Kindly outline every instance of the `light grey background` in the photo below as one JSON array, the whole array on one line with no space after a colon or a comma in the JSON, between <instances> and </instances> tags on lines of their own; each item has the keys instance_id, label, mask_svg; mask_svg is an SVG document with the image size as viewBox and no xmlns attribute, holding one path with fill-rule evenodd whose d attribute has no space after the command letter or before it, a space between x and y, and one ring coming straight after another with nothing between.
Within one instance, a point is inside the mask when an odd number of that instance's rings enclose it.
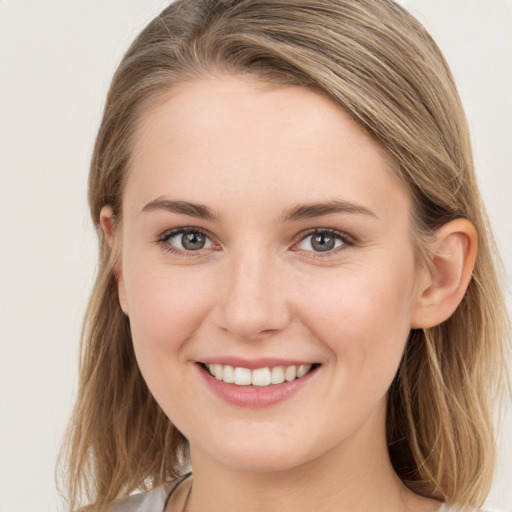
<instances>
[{"instance_id":1,"label":"light grey background","mask_svg":"<svg viewBox=\"0 0 512 512\"><path fill-rule=\"evenodd\" d=\"M144 25L168 3L160 0L0 0L0 411L0 512L45 512L59 509L54 482L54 464L76 388L79 331L95 267L95 242L88 216L85 197L88 162L109 80L124 50ZM473 135L478 174L509 275L512 271L511 197L512 193L511 149L512 139L512 4L510 0L402 0L405 5L429 28L451 64L468 114ZM510 412L502 430L501 458L496 481L488 501L489 509L512 512L512 416Z\"/></svg>"}]
</instances>

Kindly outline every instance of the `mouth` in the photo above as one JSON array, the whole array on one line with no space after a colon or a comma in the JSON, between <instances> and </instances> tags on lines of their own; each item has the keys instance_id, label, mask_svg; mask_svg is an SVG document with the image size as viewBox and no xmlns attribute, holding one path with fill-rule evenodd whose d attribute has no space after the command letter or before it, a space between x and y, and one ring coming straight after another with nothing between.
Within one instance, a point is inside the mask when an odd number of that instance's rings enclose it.
<instances>
[{"instance_id":1,"label":"mouth","mask_svg":"<svg viewBox=\"0 0 512 512\"><path fill-rule=\"evenodd\" d=\"M319 363L282 366L269 366L251 369L243 367L229 365L204 363L199 363L205 372L219 381L241 387L257 387L262 388L275 386L286 382L289 383L303 378L317 369L320 365Z\"/></svg>"}]
</instances>

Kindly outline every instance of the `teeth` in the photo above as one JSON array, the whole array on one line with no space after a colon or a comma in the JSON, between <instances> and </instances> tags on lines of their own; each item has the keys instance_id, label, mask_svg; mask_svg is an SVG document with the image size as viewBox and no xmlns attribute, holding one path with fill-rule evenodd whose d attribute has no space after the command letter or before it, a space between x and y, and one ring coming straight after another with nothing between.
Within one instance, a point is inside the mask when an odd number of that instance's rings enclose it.
<instances>
[{"instance_id":1,"label":"teeth","mask_svg":"<svg viewBox=\"0 0 512 512\"><path fill-rule=\"evenodd\" d=\"M223 366L219 364L215 364L214 367L214 375L217 380L223 380Z\"/></svg>"},{"instance_id":2,"label":"teeth","mask_svg":"<svg viewBox=\"0 0 512 512\"><path fill-rule=\"evenodd\" d=\"M250 385L251 383L252 377L252 373L250 369L240 367L236 367L234 371L234 383L237 385Z\"/></svg>"},{"instance_id":3,"label":"teeth","mask_svg":"<svg viewBox=\"0 0 512 512\"><path fill-rule=\"evenodd\" d=\"M308 365L304 364L297 367L297 378L304 377L302 376L306 375L311 368L311 365Z\"/></svg>"},{"instance_id":4,"label":"teeth","mask_svg":"<svg viewBox=\"0 0 512 512\"><path fill-rule=\"evenodd\" d=\"M227 383L234 383L235 381L235 371L233 367L234 366L226 365L223 369L223 378L222 380Z\"/></svg>"},{"instance_id":5,"label":"teeth","mask_svg":"<svg viewBox=\"0 0 512 512\"><path fill-rule=\"evenodd\" d=\"M252 384L255 386L266 386L270 385L271 381L271 373L269 367L265 368L255 369L252 372Z\"/></svg>"},{"instance_id":6,"label":"teeth","mask_svg":"<svg viewBox=\"0 0 512 512\"><path fill-rule=\"evenodd\" d=\"M284 367L280 366L276 366L278 367L273 367L271 371L271 383L274 384L279 384L284 382Z\"/></svg>"},{"instance_id":7,"label":"teeth","mask_svg":"<svg viewBox=\"0 0 512 512\"><path fill-rule=\"evenodd\" d=\"M234 367L230 365L212 364L206 364L207 368L212 376L227 383L234 383L235 385L246 386L251 385L261 387L265 387L274 384L280 384L286 381L290 382L296 379L305 376L312 368L312 364L304 364L297 366L290 366L286 367L282 366L260 368L252 370L241 367Z\"/></svg>"},{"instance_id":8,"label":"teeth","mask_svg":"<svg viewBox=\"0 0 512 512\"><path fill-rule=\"evenodd\" d=\"M296 366L290 366L285 369L284 376L285 380L289 382L294 380L297 376Z\"/></svg>"}]
</instances>

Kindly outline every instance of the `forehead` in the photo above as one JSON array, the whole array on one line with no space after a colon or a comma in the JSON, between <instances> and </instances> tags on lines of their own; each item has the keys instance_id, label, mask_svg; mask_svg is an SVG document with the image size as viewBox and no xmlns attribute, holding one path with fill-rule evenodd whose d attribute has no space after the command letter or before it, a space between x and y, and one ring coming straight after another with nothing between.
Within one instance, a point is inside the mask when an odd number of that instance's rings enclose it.
<instances>
[{"instance_id":1,"label":"forehead","mask_svg":"<svg viewBox=\"0 0 512 512\"><path fill-rule=\"evenodd\" d=\"M281 202L289 201L297 203L331 199L378 200L385 206L392 188L407 204L406 193L394 173L390 156L352 117L330 99L309 89L295 86L276 86L246 77L223 76L202 79L177 85L141 115L133 141L133 151L125 196L140 206L166 193L185 199L193 198L225 205L235 198L274 197Z\"/></svg>"}]
</instances>

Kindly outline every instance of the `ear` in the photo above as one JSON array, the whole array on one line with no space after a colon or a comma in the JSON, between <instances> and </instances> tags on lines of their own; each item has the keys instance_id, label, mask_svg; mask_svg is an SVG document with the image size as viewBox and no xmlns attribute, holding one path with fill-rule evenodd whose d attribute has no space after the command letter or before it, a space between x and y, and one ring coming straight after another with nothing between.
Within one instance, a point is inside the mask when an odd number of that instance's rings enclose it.
<instances>
[{"instance_id":1,"label":"ear","mask_svg":"<svg viewBox=\"0 0 512 512\"><path fill-rule=\"evenodd\" d=\"M436 232L434 240L428 248L429 252L429 260L421 278L416 302L411 321L411 328L416 329L433 327L441 323L450 317L461 302L470 281L476 258L477 248L477 233L472 223L466 219L456 219L440 227Z\"/></svg>"},{"instance_id":2,"label":"ear","mask_svg":"<svg viewBox=\"0 0 512 512\"><path fill-rule=\"evenodd\" d=\"M124 313L128 316L128 308L122 267L120 241L120 236L117 232L114 213L110 206L105 206L101 208L100 217L100 224L104 236L113 253L114 262L114 273L117 281L119 302Z\"/></svg>"}]
</instances>

